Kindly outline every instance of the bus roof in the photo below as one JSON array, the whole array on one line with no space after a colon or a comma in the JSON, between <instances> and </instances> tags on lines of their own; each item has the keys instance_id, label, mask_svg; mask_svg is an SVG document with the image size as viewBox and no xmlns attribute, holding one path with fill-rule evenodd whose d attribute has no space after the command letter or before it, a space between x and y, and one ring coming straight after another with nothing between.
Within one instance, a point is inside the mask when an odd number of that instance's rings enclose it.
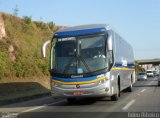
<instances>
[{"instance_id":1,"label":"bus roof","mask_svg":"<svg viewBox=\"0 0 160 118\"><path fill-rule=\"evenodd\" d=\"M83 35L95 34L96 33L101 33L105 31L106 31L109 26L105 24L93 24L89 25L82 25L78 26L70 27L63 29L57 31L54 35L55 38L67 37L71 37Z\"/></svg>"}]
</instances>

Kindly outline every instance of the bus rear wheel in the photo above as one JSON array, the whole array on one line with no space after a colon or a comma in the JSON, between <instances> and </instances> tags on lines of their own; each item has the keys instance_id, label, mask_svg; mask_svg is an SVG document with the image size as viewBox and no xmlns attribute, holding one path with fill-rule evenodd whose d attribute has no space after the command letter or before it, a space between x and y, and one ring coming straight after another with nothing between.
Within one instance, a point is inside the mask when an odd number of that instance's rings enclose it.
<instances>
[{"instance_id":1,"label":"bus rear wheel","mask_svg":"<svg viewBox=\"0 0 160 118\"><path fill-rule=\"evenodd\" d=\"M128 92L132 92L132 87L133 87L132 83L132 79L131 78L131 83L129 87L127 89Z\"/></svg>"},{"instance_id":2,"label":"bus rear wheel","mask_svg":"<svg viewBox=\"0 0 160 118\"><path fill-rule=\"evenodd\" d=\"M160 86L160 81L158 81L158 86Z\"/></svg>"},{"instance_id":3,"label":"bus rear wheel","mask_svg":"<svg viewBox=\"0 0 160 118\"><path fill-rule=\"evenodd\" d=\"M128 92L132 92L132 83L127 89Z\"/></svg>"}]
</instances>

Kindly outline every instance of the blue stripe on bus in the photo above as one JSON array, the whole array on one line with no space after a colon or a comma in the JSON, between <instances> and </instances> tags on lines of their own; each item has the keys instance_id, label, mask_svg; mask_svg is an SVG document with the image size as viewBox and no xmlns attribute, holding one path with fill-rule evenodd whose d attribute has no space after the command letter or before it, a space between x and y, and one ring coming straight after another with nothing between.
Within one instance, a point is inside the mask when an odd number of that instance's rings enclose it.
<instances>
[{"instance_id":1,"label":"blue stripe on bus","mask_svg":"<svg viewBox=\"0 0 160 118\"><path fill-rule=\"evenodd\" d=\"M55 38L59 38L69 36L73 36L84 35L88 34L89 35L90 34L101 33L107 30L104 28L96 28L94 29L86 29L82 30L70 31L62 31L56 32L54 36Z\"/></svg>"},{"instance_id":2,"label":"blue stripe on bus","mask_svg":"<svg viewBox=\"0 0 160 118\"><path fill-rule=\"evenodd\" d=\"M134 68L136 66L133 64L127 64L128 67Z\"/></svg>"},{"instance_id":3,"label":"blue stripe on bus","mask_svg":"<svg viewBox=\"0 0 160 118\"><path fill-rule=\"evenodd\" d=\"M88 81L92 80L97 79L97 76L88 77L82 78L64 78L51 76L52 79L64 82L77 82Z\"/></svg>"},{"instance_id":4,"label":"blue stripe on bus","mask_svg":"<svg viewBox=\"0 0 160 118\"><path fill-rule=\"evenodd\" d=\"M135 65L131 63L129 64L126 65L128 66L123 66L122 63L115 63L115 67L121 67L134 68L135 66Z\"/></svg>"}]
</instances>

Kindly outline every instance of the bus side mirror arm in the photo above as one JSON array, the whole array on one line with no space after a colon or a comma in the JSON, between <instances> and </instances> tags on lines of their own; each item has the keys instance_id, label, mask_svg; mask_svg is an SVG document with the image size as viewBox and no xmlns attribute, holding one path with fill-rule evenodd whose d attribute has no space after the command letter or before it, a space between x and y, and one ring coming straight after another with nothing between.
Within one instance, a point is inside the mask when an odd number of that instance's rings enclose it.
<instances>
[{"instance_id":1,"label":"bus side mirror arm","mask_svg":"<svg viewBox=\"0 0 160 118\"><path fill-rule=\"evenodd\" d=\"M51 43L51 40L48 40L46 41L42 44L41 50L42 56L44 59L46 56L46 46Z\"/></svg>"}]
</instances>

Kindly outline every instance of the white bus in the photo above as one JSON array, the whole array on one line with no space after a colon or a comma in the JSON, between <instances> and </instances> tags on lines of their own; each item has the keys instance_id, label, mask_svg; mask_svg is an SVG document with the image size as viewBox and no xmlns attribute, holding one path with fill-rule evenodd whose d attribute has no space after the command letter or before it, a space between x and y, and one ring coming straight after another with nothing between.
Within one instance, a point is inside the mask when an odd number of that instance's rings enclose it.
<instances>
[{"instance_id":1,"label":"white bus","mask_svg":"<svg viewBox=\"0 0 160 118\"><path fill-rule=\"evenodd\" d=\"M118 34L107 25L103 24L96 24L92 25L85 25L65 28L58 31L54 34L53 39L46 41L42 46L42 54L44 58L46 55L46 46L51 43L50 59L50 63L51 69L50 67L51 81L51 93L54 98L66 98L70 102L76 101L77 98L84 97L103 97L110 96L112 100L116 101L120 96L120 92L125 89L131 92L132 90L132 84L134 83L135 79L134 57L132 48L130 44L129 44Z\"/></svg>"}]
</instances>

